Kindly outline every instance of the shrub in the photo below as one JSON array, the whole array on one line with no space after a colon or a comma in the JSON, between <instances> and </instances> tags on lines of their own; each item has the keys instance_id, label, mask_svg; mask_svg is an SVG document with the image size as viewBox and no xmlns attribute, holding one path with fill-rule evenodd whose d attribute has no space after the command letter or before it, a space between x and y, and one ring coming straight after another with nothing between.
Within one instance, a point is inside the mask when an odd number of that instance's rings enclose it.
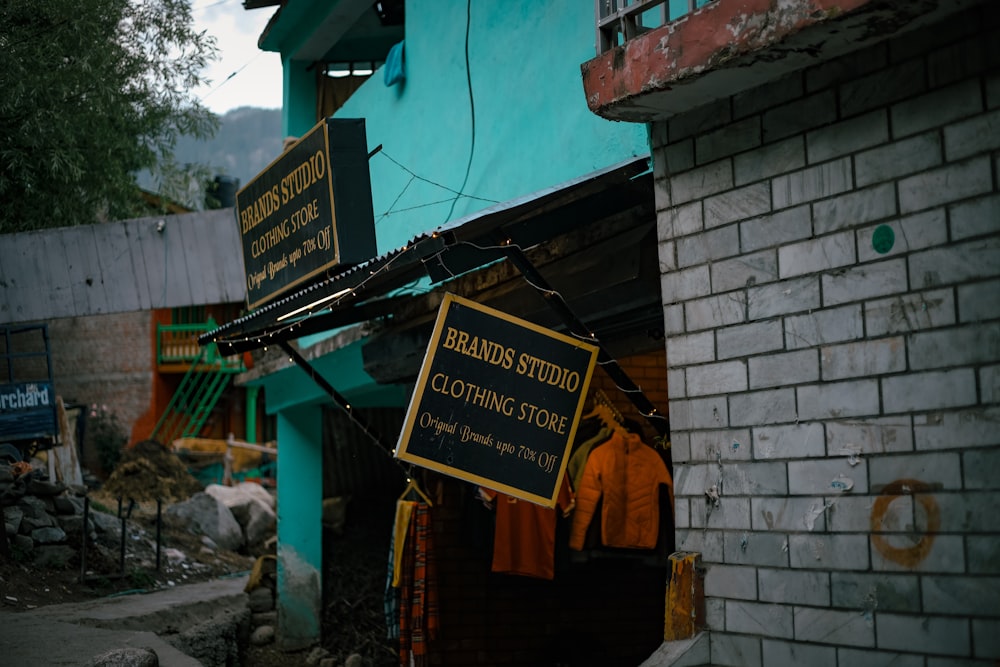
<instances>
[{"instance_id":1,"label":"shrub","mask_svg":"<svg viewBox=\"0 0 1000 667\"><path fill-rule=\"evenodd\" d=\"M106 405L98 406L94 403L88 412L86 425L85 440L88 446L97 452L100 466L105 474L110 474L118 464L121 458L123 449L128 440L125 430L118 420L116 415L108 409Z\"/></svg>"}]
</instances>

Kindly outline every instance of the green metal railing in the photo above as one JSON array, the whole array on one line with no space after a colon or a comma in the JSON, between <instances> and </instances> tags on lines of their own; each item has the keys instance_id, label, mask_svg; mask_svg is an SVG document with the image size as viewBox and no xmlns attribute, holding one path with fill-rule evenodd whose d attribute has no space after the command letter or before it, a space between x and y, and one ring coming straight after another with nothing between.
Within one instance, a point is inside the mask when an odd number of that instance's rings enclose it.
<instances>
[{"instance_id":1,"label":"green metal railing","mask_svg":"<svg viewBox=\"0 0 1000 667\"><path fill-rule=\"evenodd\" d=\"M188 364L197 362L212 364L220 362L224 365L232 365L242 368L242 361L240 357L219 357L217 346L213 344L204 348L209 351L207 357L197 341L199 336L218 327L213 318L209 317L207 322L194 324L175 324L167 325L161 324L157 326L157 365Z\"/></svg>"},{"instance_id":2,"label":"green metal railing","mask_svg":"<svg viewBox=\"0 0 1000 667\"><path fill-rule=\"evenodd\" d=\"M158 363L162 365L184 363L189 366L163 414L159 418L149 438L165 444L171 444L176 438L198 436L222 395L229 386L233 375L246 370L240 357L224 357L219 354L217 346L213 344L202 347L197 345L197 336L217 327L211 319L206 324L159 325L157 330L158 342Z\"/></svg>"}]
</instances>

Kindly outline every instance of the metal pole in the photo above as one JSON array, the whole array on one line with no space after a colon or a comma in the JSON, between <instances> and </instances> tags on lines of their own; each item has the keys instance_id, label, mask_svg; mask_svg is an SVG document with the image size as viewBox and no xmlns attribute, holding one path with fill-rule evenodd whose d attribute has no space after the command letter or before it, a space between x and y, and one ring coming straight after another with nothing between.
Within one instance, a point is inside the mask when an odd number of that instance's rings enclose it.
<instances>
[{"instance_id":1,"label":"metal pole","mask_svg":"<svg viewBox=\"0 0 1000 667\"><path fill-rule=\"evenodd\" d=\"M89 512L90 509L89 496L84 496L82 541L81 550L81 563L80 582L84 581L86 574L88 538Z\"/></svg>"},{"instance_id":2,"label":"metal pole","mask_svg":"<svg viewBox=\"0 0 1000 667\"><path fill-rule=\"evenodd\" d=\"M121 575L124 575L125 548L126 530L126 519L122 509L122 497L118 497L118 513L120 520L121 529L120 552L119 570Z\"/></svg>"},{"instance_id":3,"label":"metal pole","mask_svg":"<svg viewBox=\"0 0 1000 667\"><path fill-rule=\"evenodd\" d=\"M161 566L161 529L162 525L161 514L162 502L160 498L157 498L156 535L156 570L159 571Z\"/></svg>"}]
</instances>

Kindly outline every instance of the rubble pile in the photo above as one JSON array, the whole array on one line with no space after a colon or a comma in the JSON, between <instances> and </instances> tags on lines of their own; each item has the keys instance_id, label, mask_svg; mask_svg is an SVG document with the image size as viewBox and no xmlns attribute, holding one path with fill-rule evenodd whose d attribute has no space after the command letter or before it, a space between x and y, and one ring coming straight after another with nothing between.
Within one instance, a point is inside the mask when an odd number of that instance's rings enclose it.
<instances>
[{"instance_id":1,"label":"rubble pile","mask_svg":"<svg viewBox=\"0 0 1000 667\"><path fill-rule=\"evenodd\" d=\"M201 484L190 474L179 458L160 443L153 441L143 441L124 451L120 462L103 485L104 492L113 497L122 497L142 501L159 501L172 502L186 499L202 490Z\"/></svg>"},{"instance_id":2,"label":"rubble pile","mask_svg":"<svg viewBox=\"0 0 1000 667\"><path fill-rule=\"evenodd\" d=\"M123 461L100 490L48 480L45 463L36 459L29 462L0 460L0 504L4 521L5 541L0 546L0 554L25 565L73 574L83 587L87 583L115 589L154 589L248 570L253 562L251 552L263 552L275 531L274 499L268 491L253 483L203 490L173 453L154 443L143 443L127 451ZM157 511L163 523L157 531ZM85 500L87 519L84 527Z\"/></svg>"}]
</instances>

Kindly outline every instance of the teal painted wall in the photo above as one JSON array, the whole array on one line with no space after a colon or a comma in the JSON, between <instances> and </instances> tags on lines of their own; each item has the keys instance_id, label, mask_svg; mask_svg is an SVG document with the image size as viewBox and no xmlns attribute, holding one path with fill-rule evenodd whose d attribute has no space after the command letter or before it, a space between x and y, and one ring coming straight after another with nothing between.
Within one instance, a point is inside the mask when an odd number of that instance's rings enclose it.
<instances>
[{"instance_id":1,"label":"teal painted wall","mask_svg":"<svg viewBox=\"0 0 1000 667\"><path fill-rule=\"evenodd\" d=\"M365 118L369 149L381 145L383 150L369 161L379 254L401 248L414 236L497 203L527 195L636 156L649 155L648 131L644 125L606 121L589 112L584 97L580 65L594 56L595 18L592 3L575 0L472 0L468 23L465 2L434 0L406 0L406 83L386 88L380 70L354 94L336 116ZM317 598L322 587L320 518L322 487L321 406L330 400L303 370L293 366L256 381L264 387L268 413L277 414L279 451L279 633L291 632L288 641L306 644L319 637ZM353 405L405 405L408 394L403 388L377 386L363 370L359 342L310 362ZM300 136L314 125L315 79L305 64L284 59L284 135ZM294 0L283 9L289 22L271 37L284 55L304 41L317 13L331 6L325 2ZM299 342L306 348L320 336ZM454 190L473 195L457 199ZM468 67L465 42L468 28Z\"/></svg>"},{"instance_id":2,"label":"teal painted wall","mask_svg":"<svg viewBox=\"0 0 1000 667\"><path fill-rule=\"evenodd\" d=\"M381 69L347 101L336 117L365 117L369 147L384 146L370 162L379 253L399 248L416 235L446 222L500 202L535 192L623 160L649 154L647 129L642 124L616 123L599 118L587 109L579 65L594 56L595 26L593 4L576 0L472 0L469 27L469 72L475 112L474 152L466 185L462 188L473 142L473 126L465 59L466 3L435 0L407 0L406 13L406 83L386 88ZM478 199L460 198L451 209L455 194L448 190L462 190ZM293 94L286 96L291 105L302 105L305 98ZM290 77L291 85L315 85L300 78ZM305 117L295 108L287 110L288 119Z\"/></svg>"},{"instance_id":3,"label":"teal painted wall","mask_svg":"<svg viewBox=\"0 0 1000 667\"><path fill-rule=\"evenodd\" d=\"M289 137L300 137L315 125L316 105L316 75L314 71L307 69L308 63L286 59L283 55L282 59L283 75L283 88L282 139Z\"/></svg>"},{"instance_id":4,"label":"teal painted wall","mask_svg":"<svg viewBox=\"0 0 1000 667\"><path fill-rule=\"evenodd\" d=\"M361 349L362 343L359 341L311 361L311 366L356 408L406 405L408 395L404 387L393 385L377 385L364 370ZM282 370L265 376L255 383L264 387L266 400L266 413L277 414L296 405L313 404L330 404L330 399L318 385L307 375L306 371L293 364Z\"/></svg>"},{"instance_id":5,"label":"teal painted wall","mask_svg":"<svg viewBox=\"0 0 1000 667\"><path fill-rule=\"evenodd\" d=\"M307 406L279 412L277 416L277 437L280 449L279 460L277 520L278 547L277 552L277 605L280 641L284 649L304 648L314 643L320 635L322 576L322 536L321 527L322 493L322 458L322 413L319 406Z\"/></svg>"},{"instance_id":6,"label":"teal painted wall","mask_svg":"<svg viewBox=\"0 0 1000 667\"><path fill-rule=\"evenodd\" d=\"M642 124L609 122L589 112L584 96L579 65L594 56L595 25L592 5L574 0L471 0L468 24L465 2L432 0L406 0L406 83L387 88L381 69L351 97L335 116L365 118L369 149L382 148L370 161L378 253L394 251L419 234L492 205L535 192L649 151L647 128ZM314 364L346 398L358 405L405 405L406 397L400 388L376 386L362 369L359 344L318 359ZM284 128L286 136L301 136L315 124L315 73L300 61L284 61ZM290 368L263 379L269 414L292 405L326 401L325 394L298 368ZM274 31L270 39L286 51L309 38L302 30L316 23L328 4L293 0L285 11L290 24ZM304 348L330 335L324 334L299 341ZM465 41L467 26L469 40L467 69ZM455 199L459 189L473 196Z\"/></svg>"}]
</instances>

